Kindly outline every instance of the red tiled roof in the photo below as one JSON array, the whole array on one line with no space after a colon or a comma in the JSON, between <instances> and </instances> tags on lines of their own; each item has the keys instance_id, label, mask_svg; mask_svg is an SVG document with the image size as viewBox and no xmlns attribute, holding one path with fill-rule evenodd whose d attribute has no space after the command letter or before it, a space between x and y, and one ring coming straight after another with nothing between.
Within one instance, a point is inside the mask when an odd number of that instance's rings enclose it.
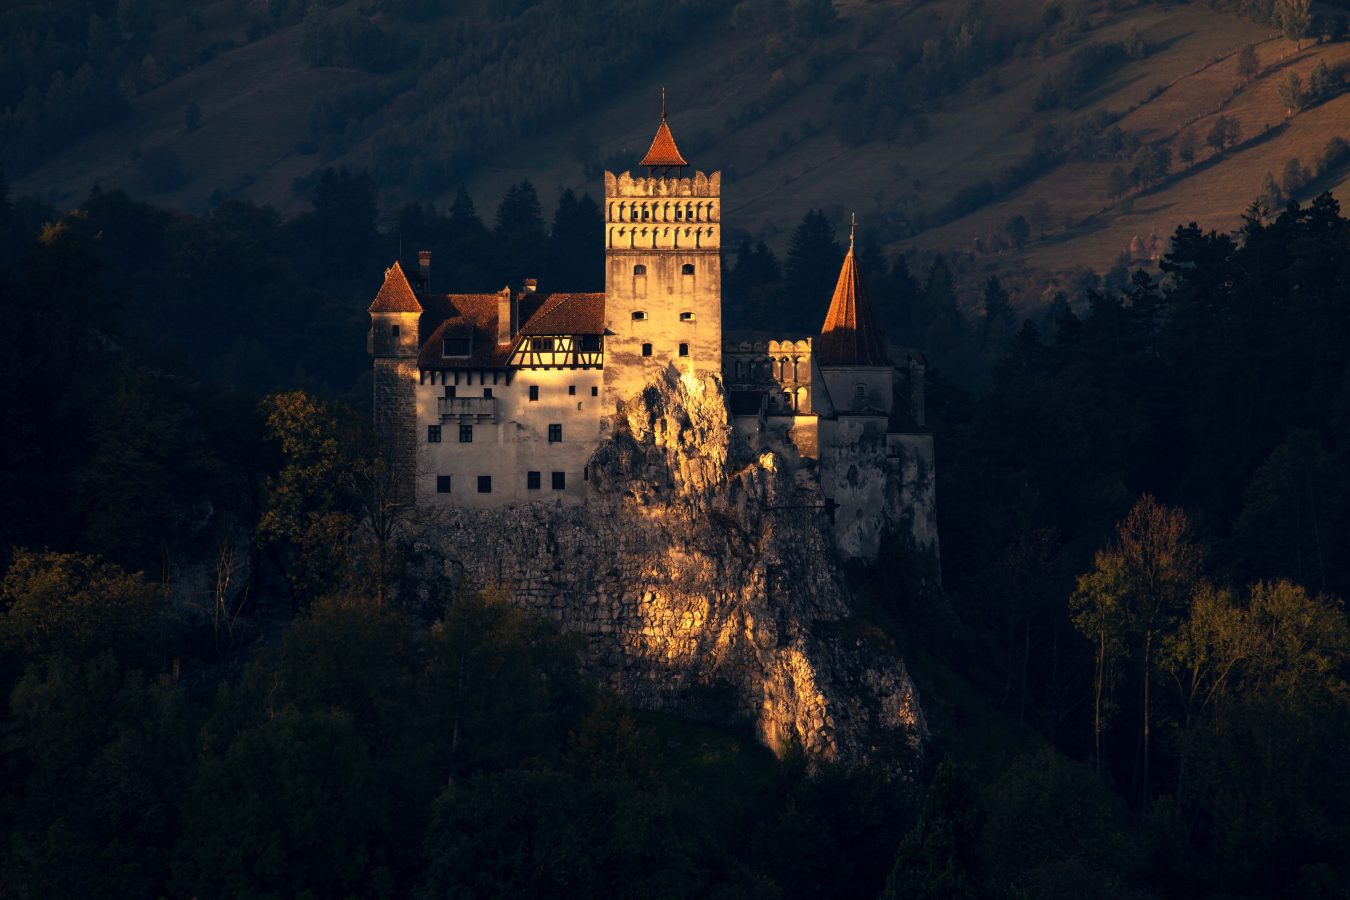
<instances>
[{"instance_id":1,"label":"red tiled roof","mask_svg":"<svg viewBox=\"0 0 1350 900\"><path fill-rule=\"evenodd\" d=\"M403 270L400 263L396 261L385 273L384 282L368 310L372 313L420 313L424 310L418 301L406 275Z\"/></svg>"},{"instance_id":2,"label":"red tiled roof","mask_svg":"<svg viewBox=\"0 0 1350 900\"><path fill-rule=\"evenodd\" d=\"M646 156L641 160L640 165L646 167L658 168L663 167L681 167L689 165L681 155L676 145L672 134L663 116L662 120Z\"/></svg>"},{"instance_id":3,"label":"red tiled roof","mask_svg":"<svg viewBox=\"0 0 1350 900\"><path fill-rule=\"evenodd\" d=\"M498 294L453 294L444 296L450 307L449 315L439 322L422 345L419 355L419 367L423 369L467 368L505 368L517 341L502 346L497 344L497 312ZM471 354L467 356L445 357L443 353L443 341L447 337L471 337Z\"/></svg>"},{"instance_id":4,"label":"red tiled roof","mask_svg":"<svg viewBox=\"0 0 1350 900\"><path fill-rule=\"evenodd\" d=\"M422 346L419 355L419 367L423 369L486 368L505 368L524 335L600 334L604 332L604 293L535 295L518 293L519 315L525 324L509 344L497 344L499 294L440 294L427 299L428 309L421 321ZM447 357L442 354L445 337L471 336L471 355Z\"/></svg>"},{"instance_id":5,"label":"red tiled roof","mask_svg":"<svg viewBox=\"0 0 1350 900\"><path fill-rule=\"evenodd\" d=\"M605 329L605 293L586 293L582 294L550 294L541 308L521 327L521 333L531 335L603 334Z\"/></svg>"},{"instance_id":6,"label":"red tiled roof","mask_svg":"<svg viewBox=\"0 0 1350 900\"><path fill-rule=\"evenodd\" d=\"M819 341L815 345L815 357L822 367L845 366L886 366L890 364L880 332L875 323L857 268L851 245L844 261Z\"/></svg>"}]
</instances>

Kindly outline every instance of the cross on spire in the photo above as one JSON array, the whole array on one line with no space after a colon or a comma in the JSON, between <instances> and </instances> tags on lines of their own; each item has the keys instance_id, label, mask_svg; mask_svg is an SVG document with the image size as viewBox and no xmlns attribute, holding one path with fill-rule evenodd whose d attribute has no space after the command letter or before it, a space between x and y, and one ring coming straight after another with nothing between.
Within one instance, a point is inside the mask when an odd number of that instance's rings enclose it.
<instances>
[{"instance_id":1,"label":"cross on spire","mask_svg":"<svg viewBox=\"0 0 1350 900\"><path fill-rule=\"evenodd\" d=\"M663 85L661 88L661 118L663 122L666 118L666 90Z\"/></svg>"},{"instance_id":2,"label":"cross on spire","mask_svg":"<svg viewBox=\"0 0 1350 900\"><path fill-rule=\"evenodd\" d=\"M856 212L851 213L850 232L850 251L853 249L857 222L856 219Z\"/></svg>"}]
</instances>

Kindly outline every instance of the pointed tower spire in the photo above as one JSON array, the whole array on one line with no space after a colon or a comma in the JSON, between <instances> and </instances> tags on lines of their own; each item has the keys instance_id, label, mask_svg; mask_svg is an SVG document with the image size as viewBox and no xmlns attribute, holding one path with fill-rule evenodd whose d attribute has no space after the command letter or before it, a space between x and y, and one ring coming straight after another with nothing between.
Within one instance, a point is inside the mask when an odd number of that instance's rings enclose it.
<instances>
[{"instance_id":1,"label":"pointed tower spire","mask_svg":"<svg viewBox=\"0 0 1350 900\"><path fill-rule=\"evenodd\" d=\"M661 91L661 119L657 132L645 157L639 163L650 170L661 169L681 168L688 165L676 146L673 136L666 121L666 100L664 86Z\"/></svg>"},{"instance_id":2,"label":"pointed tower spire","mask_svg":"<svg viewBox=\"0 0 1350 900\"><path fill-rule=\"evenodd\" d=\"M854 251L856 220L855 214L851 221L850 243L817 346L816 357L821 367L860 366L890 366L881 333L877 327L859 274Z\"/></svg>"}]
</instances>

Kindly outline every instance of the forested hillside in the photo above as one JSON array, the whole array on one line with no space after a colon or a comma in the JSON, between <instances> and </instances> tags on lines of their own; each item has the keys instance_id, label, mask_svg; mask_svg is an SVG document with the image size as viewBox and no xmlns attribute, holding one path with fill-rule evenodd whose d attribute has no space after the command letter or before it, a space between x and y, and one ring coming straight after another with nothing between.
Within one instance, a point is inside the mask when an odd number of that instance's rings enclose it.
<instances>
[{"instance_id":1,"label":"forested hillside","mask_svg":"<svg viewBox=\"0 0 1350 900\"><path fill-rule=\"evenodd\" d=\"M415 0L246 4L234 0L64 4L22 0L0 14L5 70L0 160L17 190L68 209L98 184L201 213L228 199L248 199L293 212L305 208L318 170L337 166L372 175L385 227L407 201L448 207L462 186L482 204L529 178L550 205L563 188L597 193L601 168L631 167L650 139L662 85L668 88L671 124L688 158L727 174L726 224L733 236L763 237L780 253L804 208L821 208L837 227L856 209L867 232L892 250L943 252L958 271L999 273L1020 309L1040 308L1049 283L1155 261L1181 213L1207 227L1236 228L1234 191L1262 197L1269 209L1339 186L1345 178L1345 17L1338 9L1285 0L1276 3L1104 4L1087 0L836 3L819 0L683 0L677 3L480 2L449 7Z\"/></svg>"}]
</instances>

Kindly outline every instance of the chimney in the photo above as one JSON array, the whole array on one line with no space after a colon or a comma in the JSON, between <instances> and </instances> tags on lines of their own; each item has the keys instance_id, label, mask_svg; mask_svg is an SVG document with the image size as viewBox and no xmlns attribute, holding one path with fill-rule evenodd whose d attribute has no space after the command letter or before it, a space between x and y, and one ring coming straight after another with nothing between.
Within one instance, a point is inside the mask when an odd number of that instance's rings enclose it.
<instances>
[{"instance_id":1,"label":"chimney","mask_svg":"<svg viewBox=\"0 0 1350 900\"><path fill-rule=\"evenodd\" d=\"M525 278L523 281L524 292L530 294L536 293L538 285L538 280L535 278Z\"/></svg>"},{"instance_id":2,"label":"chimney","mask_svg":"<svg viewBox=\"0 0 1350 900\"><path fill-rule=\"evenodd\" d=\"M431 251L423 249L418 252L419 269L423 283L423 289L428 292L430 291Z\"/></svg>"},{"instance_id":3,"label":"chimney","mask_svg":"<svg viewBox=\"0 0 1350 900\"><path fill-rule=\"evenodd\" d=\"M499 291L497 295L497 323L498 345L510 344L517 331L517 304L513 293L508 285Z\"/></svg>"}]
</instances>

